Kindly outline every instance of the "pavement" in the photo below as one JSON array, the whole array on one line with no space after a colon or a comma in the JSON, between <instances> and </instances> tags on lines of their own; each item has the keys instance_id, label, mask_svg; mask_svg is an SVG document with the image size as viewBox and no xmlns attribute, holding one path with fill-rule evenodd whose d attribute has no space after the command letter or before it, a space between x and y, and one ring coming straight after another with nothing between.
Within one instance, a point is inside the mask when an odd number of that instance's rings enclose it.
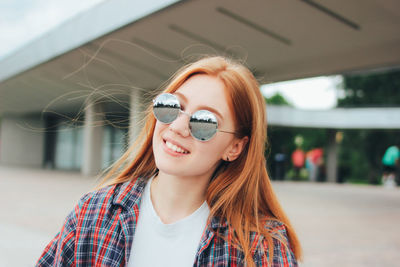
<instances>
[{"instance_id":1,"label":"pavement","mask_svg":"<svg viewBox=\"0 0 400 267\"><path fill-rule=\"evenodd\" d=\"M273 186L282 204L299 236L304 252L304 261L298 265L306 267L357 266L363 267L382 266L400 266L400 188L389 189L377 186L299 182L273 182ZM83 177L79 173L33 169L22 169L0 166L0 267L33 266L46 245L60 229L66 216L70 212L80 196L94 188L97 182L96 177Z\"/></svg>"}]
</instances>

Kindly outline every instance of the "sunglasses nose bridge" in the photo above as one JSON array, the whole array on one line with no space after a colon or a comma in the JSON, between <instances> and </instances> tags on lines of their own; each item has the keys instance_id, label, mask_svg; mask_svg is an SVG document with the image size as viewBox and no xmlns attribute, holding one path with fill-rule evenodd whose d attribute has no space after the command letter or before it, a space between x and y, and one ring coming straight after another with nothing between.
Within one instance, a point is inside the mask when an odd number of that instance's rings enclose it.
<instances>
[{"instance_id":1,"label":"sunglasses nose bridge","mask_svg":"<svg viewBox=\"0 0 400 267\"><path fill-rule=\"evenodd\" d=\"M180 110L179 114L173 122L171 122L170 126L169 126L171 130L185 137L190 135L189 123L190 117L191 115L188 113L181 110ZM185 115L187 116L180 116L181 114Z\"/></svg>"},{"instance_id":2,"label":"sunglasses nose bridge","mask_svg":"<svg viewBox=\"0 0 400 267\"><path fill-rule=\"evenodd\" d=\"M192 115L180 109L179 112L180 110L180 114L183 114L189 117L190 119L191 116Z\"/></svg>"}]
</instances>

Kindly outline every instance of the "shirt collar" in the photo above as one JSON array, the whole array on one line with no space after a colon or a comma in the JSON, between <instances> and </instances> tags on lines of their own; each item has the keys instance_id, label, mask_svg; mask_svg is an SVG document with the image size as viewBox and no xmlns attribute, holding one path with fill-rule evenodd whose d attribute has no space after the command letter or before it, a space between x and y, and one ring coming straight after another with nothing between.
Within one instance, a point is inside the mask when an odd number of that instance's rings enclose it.
<instances>
[{"instance_id":1,"label":"shirt collar","mask_svg":"<svg viewBox=\"0 0 400 267\"><path fill-rule=\"evenodd\" d=\"M139 177L139 178L128 181L121 184L117 185L116 191L116 196L113 201L113 204L122 206L122 207L127 209L139 204L141 197L148 180ZM209 223L209 227L215 231L221 230L228 227L227 219L218 217L211 217Z\"/></svg>"},{"instance_id":2,"label":"shirt collar","mask_svg":"<svg viewBox=\"0 0 400 267\"><path fill-rule=\"evenodd\" d=\"M219 217L212 217L210 220L210 227L214 230L222 229L227 227L228 225L227 220L224 218L220 219Z\"/></svg>"},{"instance_id":3,"label":"shirt collar","mask_svg":"<svg viewBox=\"0 0 400 267\"><path fill-rule=\"evenodd\" d=\"M139 177L139 178L128 181L121 184L117 185L116 191L116 196L113 201L113 204L119 205L123 207L124 208L130 208L139 203L142 194L144 189L147 182L145 179Z\"/></svg>"}]
</instances>

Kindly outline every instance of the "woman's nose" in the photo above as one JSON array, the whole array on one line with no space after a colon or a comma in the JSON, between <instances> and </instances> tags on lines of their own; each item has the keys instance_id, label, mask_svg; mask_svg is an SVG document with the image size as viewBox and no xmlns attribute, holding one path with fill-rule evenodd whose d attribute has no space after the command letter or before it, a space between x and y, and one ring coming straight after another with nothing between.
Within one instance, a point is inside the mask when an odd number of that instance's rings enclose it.
<instances>
[{"instance_id":1,"label":"woman's nose","mask_svg":"<svg viewBox=\"0 0 400 267\"><path fill-rule=\"evenodd\" d=\"M182 137L186 137L189 136L190 133L189 124L190 115L189 115L184 112L180 112L177 118L170 124L169 128L174 132L182 136Z\"/></svg>"}]
</instances>

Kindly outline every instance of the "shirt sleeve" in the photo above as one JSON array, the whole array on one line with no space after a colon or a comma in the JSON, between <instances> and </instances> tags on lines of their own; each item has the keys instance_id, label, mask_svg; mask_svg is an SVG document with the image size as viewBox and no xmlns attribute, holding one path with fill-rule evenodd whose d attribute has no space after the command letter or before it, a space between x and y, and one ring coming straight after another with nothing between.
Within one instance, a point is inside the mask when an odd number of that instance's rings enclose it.
<instances>
[{"instance_id":1,"label":"shirt sleeve","mask_svg":"<svg viewBox=\"0 0 400 267\"><path fill-rule=\"evenodd\" d=\"M271 235L273 242L273 251L272 266L269 262L270 257L269 252L269 246L267 240L264 238L261 239L258 249L255 255L255 260L256 266L267 267L297 267L298 265L297 261L291 248L288 239L287 232L285 226L281 223L275 222L277 223L273 223L273 227L267 227L271 229Z\"/></svg>"},{"instance_id":2,"label":"shirt sleeve","mask_svg":"<svg viewBox=\"0 0 400 267\"><path fill-rule=\"evenodd\" d=\"M79 213L79 203L74 209L67 217L60 231L54 238L45 248L42 254L38 260L35 266L39 267L46 266L74 266L75 234L76 233L77 217Z\"/></svg>"}]
</instances>

